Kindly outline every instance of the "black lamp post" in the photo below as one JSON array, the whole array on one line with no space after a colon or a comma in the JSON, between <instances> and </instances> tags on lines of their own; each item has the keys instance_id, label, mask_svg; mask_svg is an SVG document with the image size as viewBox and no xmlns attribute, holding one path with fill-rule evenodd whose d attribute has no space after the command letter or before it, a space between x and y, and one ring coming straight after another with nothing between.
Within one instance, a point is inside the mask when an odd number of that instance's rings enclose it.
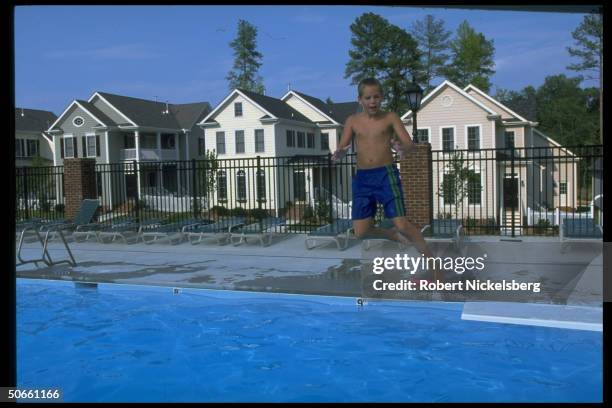
<instances>
[{"instance_id":1,"label":"black lamp post","mask_svg":"<svg viewBox=\"0 0 612 408\"><path fill-rule=\"evenodd\" d=\"M423 94L423 91L416 82L413 81L406 91L406 95L408 102L410 108L412 112L413 134L413 141L418 144L417 129L417 112L420 107Z\"/></svg>"}]
</instances>

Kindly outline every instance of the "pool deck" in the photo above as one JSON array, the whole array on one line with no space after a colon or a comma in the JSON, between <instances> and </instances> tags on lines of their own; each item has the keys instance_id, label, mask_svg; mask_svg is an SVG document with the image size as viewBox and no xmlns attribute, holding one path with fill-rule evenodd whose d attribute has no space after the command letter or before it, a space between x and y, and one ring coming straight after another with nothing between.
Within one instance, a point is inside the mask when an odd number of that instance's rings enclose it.
<instances>
[{"instance_id":1,"label":"pool deck","mask_svg":"<svg viewBox=\"0 0 612 408\"><path fill-rule=\"evenodd\" d=\"M362 297L371 297L363 290L365 273L372 276L372 258L381 256L392 257L397 253L406 252L418 257L416 250L409 248L401 252L395 243L383 242L364 252L359 241L352 240L346 250L340 252L332 242L307 251L303 234L276 237L271 246L261 247L256 241L236 246L204 242L194 246L187 242L176 245L166 243L138 244L83 242L70 242L70 248L77 262L76 268L64 263L52 266L31 263L17 266L17 278L73 280L87 282L149 285L179 287L260 291ZM500 296L481 297L467 296L453 296L447 293L417 297L402 300L430 299L479 303L478 307L470 307L464 318L491 321L593 330L601 326L601 314L603 265L601 253L591 247L577 248L569 254L558 254L558 241L526 238L521 242L506 242L494 237L471 237L472 243L468 251L471 257L485 251L496 266L487 272L486 279L516 279L543 282L547 289L537 296L530 294L512 298ZM25 243L22 252L22 259L39 258L42 250L39 243ZM53 240L48 247L53 260L67 259L66 251L59 242ZM521 308L514 308L514 315L510 316L498 305L500 301L521 303ZM557 307L555 313L541 306L531 308L528 303L564 304L565 310ZM593 312L582 318L572 307L586 307ZM525 257L539 262L524 262ZM398 298L392 295L385 298Z\"/></svg>"}]
</instances>

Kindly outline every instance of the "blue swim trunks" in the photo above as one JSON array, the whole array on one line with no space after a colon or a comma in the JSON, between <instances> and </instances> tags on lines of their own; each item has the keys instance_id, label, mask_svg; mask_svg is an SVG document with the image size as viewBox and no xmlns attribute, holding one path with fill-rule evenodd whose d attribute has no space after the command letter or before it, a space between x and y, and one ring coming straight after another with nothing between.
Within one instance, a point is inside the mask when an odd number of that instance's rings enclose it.
<instances>
[{"instance_id":1,"label":"blue swim trunks","mask_svg":"<svg viewBox=\"0 0 612 408\"><path fill-rule=\"evenodd\" d=\"M399 171L394 165L387 165L383 167L368 169L358 169L353 177L352 186L353 195L352 210L352 219L356 220L374 217L376 213L377 202L381 203L384 208L385 217L389 219L406 215L403 198L403 190L400 182Z\"/></svg>"}]
</instances>

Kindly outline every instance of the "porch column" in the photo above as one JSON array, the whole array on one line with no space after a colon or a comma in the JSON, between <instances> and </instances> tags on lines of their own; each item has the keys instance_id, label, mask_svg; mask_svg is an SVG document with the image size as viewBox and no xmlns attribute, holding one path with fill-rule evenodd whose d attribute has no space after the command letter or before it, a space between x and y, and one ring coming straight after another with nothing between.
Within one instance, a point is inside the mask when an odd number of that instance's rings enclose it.
<instances>
[{"instance_id":1,"label":"porch column","mask_svg":"<svg viewBox=\"0 0 612 408\"><path fill-rule=\"evenodd\" d=\"M433 216L433 190L431 143L418 143L414 148L413 152L406 158L400 161L400 174L401 182L404 193L404 203L408 219L420 229L424 226L431 223Z\"/></svg>"},{"instance_id":2,"label":"porch column","mask_svg":"<svg viewBox=\"0 0 612 408\"><path fill-rule=\"evenodd\" d=\"M178 133L174 133L174 143L175 155L175 159L176 161L180 160L179 155L179 146L178 137Z\"/></svg>"},{"instance_id":3,"label":"porch column","mask_svg":"<svg viewBox=\"0 0 612 408\"><path fill-rule=\"evenodd\" d=\"M161 132L157 132L156 135L156 143L157 149L156 149L159 160L161 161L162 156L161 153Z\"/></svg>"}]
</instances>

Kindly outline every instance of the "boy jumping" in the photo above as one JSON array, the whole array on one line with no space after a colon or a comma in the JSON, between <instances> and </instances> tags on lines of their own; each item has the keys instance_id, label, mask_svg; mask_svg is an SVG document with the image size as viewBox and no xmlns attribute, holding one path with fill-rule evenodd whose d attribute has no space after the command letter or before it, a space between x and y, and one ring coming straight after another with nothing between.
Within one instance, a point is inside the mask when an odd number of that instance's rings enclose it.
<instances>
[{"instance_id":1,"label":"boy jumping","mask_svg":"<svg viewBox=\"0 0 612 408\"><path fill-rule=\"evenodd\" d=\"M427 246L420 230L407 220L403 200L403 193L398 170L395 166L391 148L393 135L397 135L402 144L395 142L394 147L402 157L414 148L414 144L397 114L380 110L383 94L379 81L374 78L367 78L360 81L358 88L358 100L363 108L363 112L352 115L347 119L338 147L331 158L335 161L340 160L345 154L350 145L351 139L355 137L357 156L357 170L352 183L353 198L352 203L352 215L354 232L357 238L362 238L366 235L384 237L405 244L413 243L418 250L427 257L435 256ZM377 228L373 226L378 201L384 206L385 216L393 221L394 227L390 229Z\"/></svg>"}]
</instances>

